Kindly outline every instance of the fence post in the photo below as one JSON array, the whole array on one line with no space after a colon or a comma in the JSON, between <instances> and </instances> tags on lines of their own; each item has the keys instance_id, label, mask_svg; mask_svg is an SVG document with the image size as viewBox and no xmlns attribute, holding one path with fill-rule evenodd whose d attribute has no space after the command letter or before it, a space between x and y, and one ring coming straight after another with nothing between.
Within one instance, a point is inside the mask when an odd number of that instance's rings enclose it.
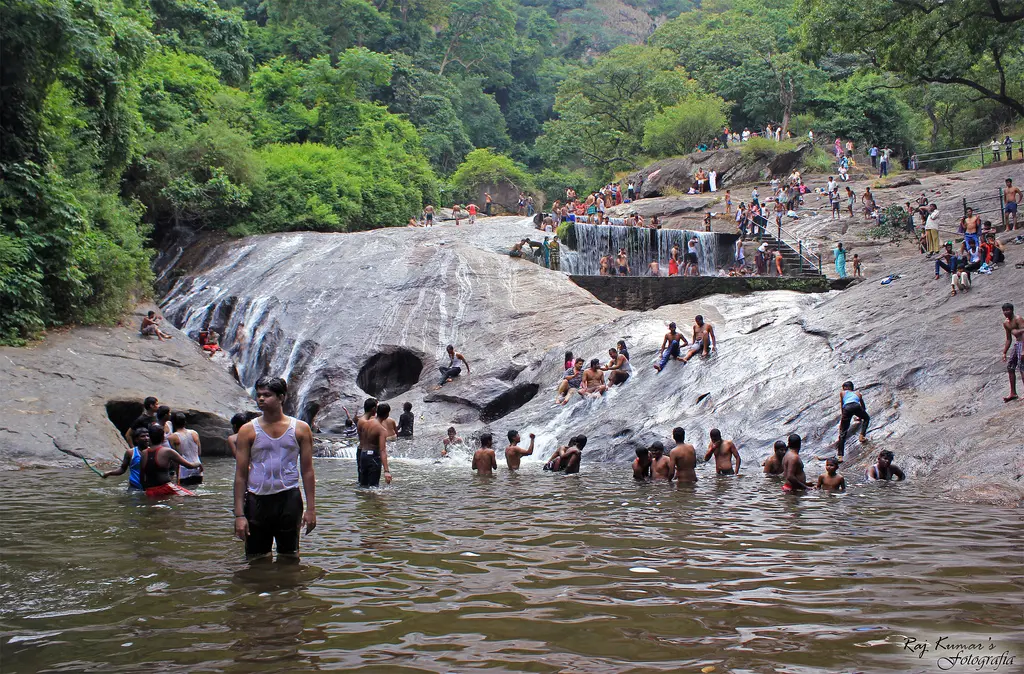
<instances>
[{"instance_id":1,"label":"fence post","mask_svg":"<svg viewBox=\"0 0 1024 674\"><path fill-rule=\"evenodd\" d=\"M1009 215L1005 211L1005 192L1003 188L999 188L999 199L1001 219L1004 229L1009 227Z\"/></svg>"},{"instance_id":2,"label":"fence post","mask_svg":"<svg viewBox=\"0 0 1024 674\"><path fill-rule=\"evenodd\" d=\"M799 253L800 259L800 271L802 275L804 268L804 262L803 251L802 240L798 240Z\"/></svg>"},{"instance_id":3,"label":"fence post","mask_svg":"<svg viewBox=\"0 0 1024 674\"><path fill-rule=\"evenodd\" d=\"M984 160L984 146L979 146L981 158L981 166L983 169L985 165Z\"/></svg>"}]
</instances>

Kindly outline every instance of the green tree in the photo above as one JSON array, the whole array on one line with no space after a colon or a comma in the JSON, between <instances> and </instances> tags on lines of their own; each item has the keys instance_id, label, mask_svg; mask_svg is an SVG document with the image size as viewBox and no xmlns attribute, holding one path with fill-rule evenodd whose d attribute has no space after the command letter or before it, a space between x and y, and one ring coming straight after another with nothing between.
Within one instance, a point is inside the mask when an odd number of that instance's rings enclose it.
<instances>
[{"instance_id":1,"label":"green tree","mask_svg":"<svg viewBox=\"0 0 1024 674\"><path fill-rule=\"evenodd\" d=\"M532 181L525 168L507 156L495 153L488 149L476 149L468 154L465 161L460 165L451 177L451 185L461 193L467 195L480 185L497 185L506 184L519 191L530 191L533 186Z\"/></svg>"},{"instance_id":2,"label":"green tree","mask_svg":"<svg viewBox=\"0 0 1024 674\"><path fill-rule=\"evenodd\" d=\"M619 47L586 67L572 70L559 88L554 109L559 117L544 124L544 132L537 143L542 154L550 164L579 162L592 167L607 169L618 166L635 167L642 144L645 125L653 115L691 92L693 86L684 73L675 67L676 55L665 49L628 45Z\"/></svg>"},{"instance_id":3,"label":"green tree","mask_svg":"<svg viewBox=\"0 0 1024 674\"><path fill-rule=\"evenodd\" d=\"M656 156L666 156L686 154L699 144L708 141L718 135L727 122L726 113L727 103L716 95L690 96L677 104L666 108L647 123L644 136L644 147Z\"/></svg>"},{"instance_id":4,"label":"green tree","mask_svg":"<svg viewBox=\"0 0 1024 674\"><path fill-rule=\"evenodd\" d=\"M801 7L804 17L803 36L808 55L819 58L834 52L847 52L864 56L873 67L900 75L909 83L964 86L982 98L994 101L1019 115L1024 115L1024 10L1016 0L964 0L957 2L937 0L804 0Z\"/></svg>"},{"instance_id":5,"label":"green tree","mask_svg":"<svg viewBox=\"0 0 1024 674\"><path fill-rule=\"evenodd\" d=\"M452 0L442 30L438 33L432 48L433 57L437 63L437 71L441 76L453 69L464 74L479 74L494 80L507 71L513 42L516 17L507 0Z\"/></svg>"},{"instance_id":6,"label":"green tree","mask_svg":"<svg viewBox=\"0 0 1024 674\"><path fill-rule=\"evenodd\" d=\"M150 0L149 5L153 14L153 32L163 45L203 57L217 68L224 82L237 86L246 82L250 72L252 59L247 49L248 34L240 12L222 10L214 0Z\"/></svg>"}]
</instances>

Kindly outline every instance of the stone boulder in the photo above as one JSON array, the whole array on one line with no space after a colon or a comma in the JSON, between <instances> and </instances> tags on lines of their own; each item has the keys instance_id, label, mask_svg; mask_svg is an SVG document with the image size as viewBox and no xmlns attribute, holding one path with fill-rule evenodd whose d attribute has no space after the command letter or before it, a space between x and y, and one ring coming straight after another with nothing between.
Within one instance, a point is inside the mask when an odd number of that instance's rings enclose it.
<instances>
[{"instance_id":1,"label":"stone boulder","mask_svg":"<svg viewBox=\"0 0 1024 674\"><path fill-rule=\"evenodd\" d=\"M629 176L629 180L640 185L640 198L659 197L670 191L685 193L692 186L694 173L701 167L706 171L714 170L718 173L717 184L720 189L764 181L770 175L786 175L799 166L812 147L810 143L802 143L797 148L769 156L746 159L738 146L710 151L693 153L684 157L659 160Z\"/></svg>"},{"instance_id":2,"label":"stone boulder","mask_svg":"<svg viewBox=\"0 0 1024 674\"><path fill-rule=\"evenodd\" d=\"M167 342L139 336L137 328L146 307L142 307L119 327L90 327L50 333L42 342L23 348L0 347L0 376L6 384L0 390L0 470L31 466L65 465L84 457L110 462L119 460L127 446L122 434L142 410L142 398L153 395L173 410L185 412L188 426L199 433L204 455L231 455L224 440L231 433L229 418L236 412L254 409L254 403L228 372L228 358L211 361L190 338L167 324L162 329L175 337Z\"/></svg>"}]
</instances>

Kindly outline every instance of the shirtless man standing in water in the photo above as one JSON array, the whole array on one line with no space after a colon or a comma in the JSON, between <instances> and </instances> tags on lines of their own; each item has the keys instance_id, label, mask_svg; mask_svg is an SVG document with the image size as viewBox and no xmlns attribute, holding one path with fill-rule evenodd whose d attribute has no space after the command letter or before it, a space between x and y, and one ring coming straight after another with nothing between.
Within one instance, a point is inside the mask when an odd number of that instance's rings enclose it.
<instances>
[{"instance_id":1,"label":"shirtless man standing in water","mask_svg":"<svg viewBox=\"0 0 1024 674\"><path fill-rule=\"evenodd\" d=\"M672 432L676 445L669 454L669 459L673 465L676 482L681 483L694 483L698 479L695 472L696 456L694 445L685 442L685 430L680 427L675 427Z\"/></svg>"},{"instance_id":2,"label":"shirtless man standing in water","mask_svg":"<svg viewBox=\"0 0 1024 674\"><path fill-rule=\"evenodd\" d=\"M729 440L723 440L719 429L711 429L709 446L704 459L705 463L714 455L716 466L716 473L721 476L734 475L739 475L741 460L738 450L733 442ZM735 470L732 462L735 457Z\"/></svg>"},{"instance_id":3,"label":"shirtless man standing in water","mask_svg":"<svg viewBox=\"0 0 1024 674\"><path fill-rule=\"evenodd\" d=\"M359 485L365 487L378 487L382 468L386 484L392 483L392 477L389 471L386 443L387 431L377 417L378 403L376 399L371 397L364 402L364 415L357 420L357 430L359 441L359 447L357 453L357 469Z\"/></svg>"},{"instance_id":4,"label":"shirtless man standing in water","mask_svg":"<svg viewBox=\"0 0 1024 674\"><path fill-rule=\"evenodd\" d=\"M1004 402L1010 402L1018 399L1015 370L1020 370L1022 383L1024 385L1024 316L1015 316L1014 307L1011 303L1006 303L1001 306L1003 314L1006 319L1003 324L1006 336L1002 358L1007 364L1010 388L1009 396L1003 398ZM1016 342L1012 343L1014 338Z\"/></svg>"},{"instance_id":5,"label":"shirtless man standing in water","mask_svg":"<svg viewBox=\"0 0 1024 674\"><path fill-rule=\"evenodd\" d=\"M783 471L783 462L787 449L786 443L780 440L775 442L773 449L774 453L763 463L763 473L766 475L780 475Z\"/></svg>"},{"instance_id":6,"label":"shirtless man standing in water","mask_svg":"<svg viewBox=\"0 0 1024 674\"><path fill-rule=\"evenodd\" d=\"M655 441L651 446L650 450L651 458L651 476L653 480L658 481L662 480L669 481L673 478L673 464L669 457L664 454L665 449L662 441Z\"/></svg>"},{"instance_id":7,"label":"shirtless man standing in water","mask_svg":"<svg viewBox=\"0 0 1024 674\"><path fill-rule=\"evenodd\" d=\"M505 451L505 456L508 468L511 471L519 470L522 456L530 456L534 453L535 437L534 433L529 434L530 440L530 444L528 449L524 449L518 446L521 438L517 430L510 430L508 433L509 445Z\"/></svg>"},{"instance_id":8,"label":"shirtless man standing in water","mask_svg":"<svg viewBox=\"0 0 1024 674\"><path fill-rule=\"evenodd\" d=\"M472 461L471 468L476 471L478 476L489 476L493 475L493 470L497 468L496 455L492 447L493 441L492 433L483 433L480 437L480 441L481 447L474 454Z\"/></svg>"},{"instance_id":9,"label":"shirtless man standing in water","mask_svg":"<svg viewBox=\"0 0 1024 674\"><path fill-rule=\"evenodd\" d=\"M782 462L782 471L784 482L782 486L783 491L789 492L798 491L804 491L813 487L807 483L802 460L799 455L802 439L799 434L793 433L788 437L788 450Z\"/></svg>"}]
</instances>

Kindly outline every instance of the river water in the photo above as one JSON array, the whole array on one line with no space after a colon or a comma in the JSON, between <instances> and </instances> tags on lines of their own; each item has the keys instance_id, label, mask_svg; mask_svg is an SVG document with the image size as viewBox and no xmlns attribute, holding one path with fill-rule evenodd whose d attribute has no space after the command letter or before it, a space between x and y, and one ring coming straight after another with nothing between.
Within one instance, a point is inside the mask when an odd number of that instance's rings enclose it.
<instances>
[{"instance_id":1,"label":"river water","mask_svg":"<svg viewBox=\"0 0 1024 674\"><path fill-rule=\"evenodd\" d=\"M317 459L319 527L302 541L302 564L248 568L231 533L231 462L211 459L199 497L155 503L124 493L123 482L102 481L87 471L25 471L0 475L0 670L7 672L80 671L191 671L280 672L344 669L387 672L531 671L600 672L695 671L740 672L939 671L934 652L919 658L903 647L907 637L925 641L953 633L1017 652L1013 672L1024 659L1021 517L1017 510L955 504L921 494L916 484L862 484L857 478L846 495L785 496L773 480L754 474L718 479L703 465L697 487L633 483L627 466L584 464L581 476L544 474L534 459L517 476L471 477L467 462L394 461L394 487L378 491L356 490L352 459Z\"/></svg>"}]
</instances>

